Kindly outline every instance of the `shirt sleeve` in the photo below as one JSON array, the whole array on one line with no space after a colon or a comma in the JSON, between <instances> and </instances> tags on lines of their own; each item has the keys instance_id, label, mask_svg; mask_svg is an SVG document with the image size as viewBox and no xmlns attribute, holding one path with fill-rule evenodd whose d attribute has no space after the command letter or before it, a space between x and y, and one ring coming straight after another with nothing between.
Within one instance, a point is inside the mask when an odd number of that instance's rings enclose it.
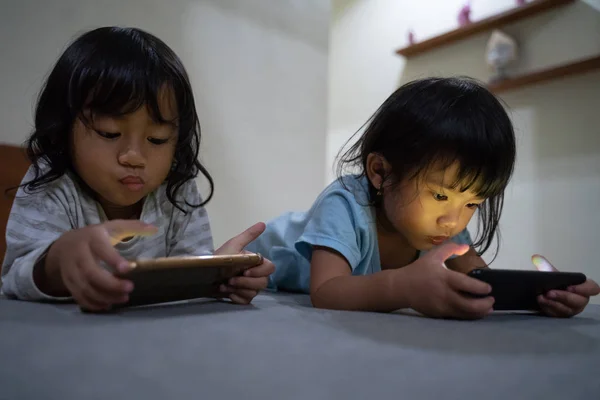
<instances>
[{"instance_id":1,"label":"shirt sleeve","mask_svg":"<svg viewBox=\"0 0 600 400\"><path fill-rule=\"evenodd\" d=\"M24 300L66 300L71 297L55 297L42 292L36 285L33 278L34 267L38 261L46 252L50 245L64 233L70 230L71 226L68 216L68 210L56 195L50 191L45 190L32 193L26 193L21 189L19 189L13 203L7 224L6 233L6 239L7 247L1 273L2 280L1 291L4 295Z\"/></svg>"},{"instance_id":2,"label":"shirt sleeve","mask_svg":"<svg viewBox=\"0 0 600 400\"><path fill-rule=\"evenodd\" d=\"M209 218L205 207L191 207L188 205L182 205L186 213L174 207L174 215L171 230L168 257L183 256L193 256L208 255L214 253L214 247ZM190 204L200 204L202 200L195 181L191 180L184 186L183 191L185 200Z\"/></svg>"},{"instance_id":3,"label":"shirt sleeve","mask_svg":"<svg viewBox=\"0 0 600 400\"><path fill-rule=\"evenodd\" d=\"M341 254L347 261L353 271L359 264L362 258L361 245L361 232L358 215L350 200L338 192L325 197L311 209L307 224L302 234L296 243L296 250L310 262L313 246L327 247Z\"/></svg>"}]
</instances>

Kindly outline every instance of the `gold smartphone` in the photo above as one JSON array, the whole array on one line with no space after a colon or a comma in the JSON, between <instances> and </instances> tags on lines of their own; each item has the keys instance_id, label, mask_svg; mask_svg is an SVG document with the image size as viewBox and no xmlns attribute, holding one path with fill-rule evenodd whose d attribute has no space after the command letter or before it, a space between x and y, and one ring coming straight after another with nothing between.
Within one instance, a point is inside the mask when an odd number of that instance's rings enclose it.
<instances>
[{"instance_id":1,"label":"gold smartphone","mask_svg":"<svg viewBox=\"0 0 600 400\"><path fill-rule=\"evenodd\" d=\"M114 274L118 277L132 281L135 289L130 293L128 303L116 305L112 308L119 308L187 300L204 297L224 297L220 294L219 285L227 283L230 278L241 275L246 270L263 262L263 257L259 254L250 253L246 254L198 256L172 257L134 260L130 262L130 270L125 273Z\"/></svg>"}]
</instances>

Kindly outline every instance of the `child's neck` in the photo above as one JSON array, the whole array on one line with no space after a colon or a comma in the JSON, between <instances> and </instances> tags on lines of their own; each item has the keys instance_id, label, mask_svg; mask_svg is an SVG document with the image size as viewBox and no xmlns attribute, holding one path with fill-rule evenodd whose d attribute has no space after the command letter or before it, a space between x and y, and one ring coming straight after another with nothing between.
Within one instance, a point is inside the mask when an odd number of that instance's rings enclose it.
<instances>
[{"instance_id":1,"label":"child's neck","mask_svg":"<svg viewBox=\"0 0 600 400\"><path fill-rule=\"evenodd\" d=\"M139 202L130 206L118 206L101 202L100 203L108 220L123 219L140 219L142 209L144 202L143 200Z\"/></svg>"},{"instance_id":2,"label":"child's neck","mask_svg":"<svg viewBox=\"0 0 600 400\"><path fill-rule=\"evenodd\" d=\"M386 218L378 215L377 230L379 257L380 256L381 269L394 269L403 267L415 261L418 256L418 250L409 244L404 235L395 230Z\"/></svg>"}]
</instances>

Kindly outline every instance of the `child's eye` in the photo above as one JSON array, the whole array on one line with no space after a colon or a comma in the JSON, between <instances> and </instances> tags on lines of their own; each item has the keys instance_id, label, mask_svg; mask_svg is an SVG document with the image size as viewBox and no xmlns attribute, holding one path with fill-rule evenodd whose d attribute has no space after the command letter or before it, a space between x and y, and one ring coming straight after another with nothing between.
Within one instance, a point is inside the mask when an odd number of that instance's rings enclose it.
<instances>
[{"instance_id":1,"label":"child's eye","mask_svg":"<svg viewBox=\"0 0 600 400\"><path fill-rule=\"evenodd\" d=\"M469 203L468 205L467 203L467 208L474 209L478 208L481 205L477 203Z\"/></svg>"},{"instance_id":2,"label":"child's eye","mask_svg":"<svg viewBox=\"0 0 600 400\"><path fill-rule=\"evenodd\" d=\"M161 145L166 143L170 140L168 139L162 139L152 138L148 138L148 141L153 144L157 145Z\"/></svg>"},{"instance_id":3,"label":"child's eye","mask_svg":"<svg viewBox=\"0 0 600 400\"><path fill-rule=\"evenodd\" d=\"M122 134L118 133L113 133L96 130L95 130L98 135L105 138L110 139L114 139L120 136Z\"/></svg>"},{"instance_id":4,"label":"child's eye","mask_svg":"<svg viewBox=\"0 0 600 400\"><path fill-rule=\"evenodd\" d=\"M443 201L448 200L448 197L444 195L437 193L433 193L433 196L436 201Z\"/></svg>"}]
</instances>

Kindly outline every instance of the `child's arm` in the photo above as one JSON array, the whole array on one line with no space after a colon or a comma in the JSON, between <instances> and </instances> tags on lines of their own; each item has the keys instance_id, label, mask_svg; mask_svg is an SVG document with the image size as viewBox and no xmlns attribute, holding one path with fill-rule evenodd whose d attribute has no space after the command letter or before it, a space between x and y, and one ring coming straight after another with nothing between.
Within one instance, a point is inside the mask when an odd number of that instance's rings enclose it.
<instances>
[{"instance_id":1,"label":"child's arm","mask_svg":"<svg viewBox=\"0 0 600 400\"><path fill-rule=\"evenodd\" d=\"M362 276L352 276L350 265L342 255L329 248L321 247L313 247L311 265L310 292L311 300L314 307L321 308L347 310L388 312L409 307L409 302L406 295L406 291L402 287L403 280L397 276L403 274L399 271L393 270L386 270L374 274Z\"/></svg>"},{"instance_id":2,"label":"child's arm","mask_svg":"<svg viewBox=\"0 0 600 400\"><path fill-rule=\"evenodd\" d=\"M47 250L61 235L71 229L67 211L56 197L45 193L26 194L19 190L13 204L7 225L6 232L7 249L2 266L2 294L26 300L55 300L68 298L68 293L58 290L51 294L45 290L46 282L39 282L46 278L48 274L42 273Z\"/></svg>"},{"instance_id":3,"label":"child's arm","mask_svg":"<svg viewBox=\"0 0 600 400\"><path fill-rule=\"evenodd\" d=\"M311 263L311 301L315 307L348 310L387 312L405 308L411 308L426 315L434 317L480 318L491 312L493 301L491 297L475 298L465 294L488 295L492 289L487 284L441 266L453 254L464 254L469 247L450 243L432 251L413 263L403 268L387 270L364 276L352 276L349 264L340 254L328 249L320 247L314 248Z\"/></svg>"}]
</instances>

